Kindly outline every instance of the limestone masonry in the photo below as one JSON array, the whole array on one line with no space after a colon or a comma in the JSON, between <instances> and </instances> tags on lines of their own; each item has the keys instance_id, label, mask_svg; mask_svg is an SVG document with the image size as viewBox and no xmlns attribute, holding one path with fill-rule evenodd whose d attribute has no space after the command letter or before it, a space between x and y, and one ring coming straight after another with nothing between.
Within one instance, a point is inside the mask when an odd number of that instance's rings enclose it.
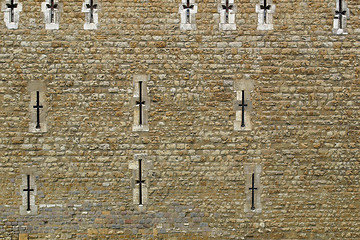
<instances>
[{"instance_id":1,"label":"limestone masonry","mask_svg":"<svg viewBox=\"0 0 360 240\"><path fill-rule=\"evenodd\" d=\"M166 240L233 239L315 239L319 240L360 239L360 1L356 0L110 0L28 0L1 0L0 27L0 240L61 239L97 240L110 239L162 239Z\"/></svg>"}]
</instances>

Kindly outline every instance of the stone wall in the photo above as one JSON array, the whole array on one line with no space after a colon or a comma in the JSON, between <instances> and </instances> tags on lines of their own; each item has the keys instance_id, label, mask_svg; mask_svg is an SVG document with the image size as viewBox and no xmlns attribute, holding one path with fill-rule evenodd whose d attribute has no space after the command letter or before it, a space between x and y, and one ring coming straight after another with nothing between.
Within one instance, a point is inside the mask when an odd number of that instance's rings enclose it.
<instances>
[{"instance_id":1,"label":"stone wall","mask_svg":"<svg viewBox=\"0 0 360 240\"><path fill-rule=\"evenodd\" d=\"M84 30L85 15L82 11L82 1L61 1L59 30L45 30L40 1L23 1L17 30L9 30L3 21L0 26L0 239L305 239L360 239L359 144L360 116L360 47L360 1L347 0L350 16L347 22L347 35L334 35L332 30L335 6L334 0L300 1L271 1L277 6L273 18L273 30L257 30L258 13L254 10L259 1L236 1L236 31L219 31L219 1L197 1L196 30L180 30L179 1L112 0L100 2L98 30ZM148 121L149 131L133 131L134 115L134 75L148 74L147 95L149 100ZM45 84L47 132L29 132L29 126L34 120L31 116L29 82L41 81ZM251 81L254 87L251 92L251 129L234 130L236 85L244 81ZM136 154L145 154L152 166L146 169L147 201L141 208L133 202L133 170L128 167ZM244 206L249 203L246 164L261 165L261 211L247 211ZM33 169L36 187L35 203L38 208L36 214L20 214L24 169Z\"/></svg>"}]
</instances>

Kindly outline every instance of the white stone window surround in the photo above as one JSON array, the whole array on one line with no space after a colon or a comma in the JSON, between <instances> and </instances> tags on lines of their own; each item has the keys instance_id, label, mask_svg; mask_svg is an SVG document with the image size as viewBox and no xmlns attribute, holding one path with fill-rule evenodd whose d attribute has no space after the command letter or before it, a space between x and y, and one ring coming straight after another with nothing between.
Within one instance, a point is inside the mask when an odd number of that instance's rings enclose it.
<instances>
[{"instance_id":1,"label":"white stone window surround","mask_svg":"<svg viewBox=\"0 0 360 240\"><path fill-rule=\"evenodd\" d=\"M46 87L45 83L41 81L35 80L28 83L28 89L30 96L29 111L30 113L29 132L38 133L40 133L47 132L48 128L47 123L47 110L46 91ZM37 113L38 109L35 107L39 104L42 108L39 108L39 116L40 128L38 125L38 117ZM39 103L37 98L38 97L39 94Z\"/></svg>"},{"instance_id":2,"label":"white stone window surround","mask_svg":"<svg viewBox=\"0 0 360 240\"><path fill-rule=\"evenodd\" d=\"M219 28L221 30L236 30L235 16L237 11L237 7L234 4L234 0L221 0L221 4L218 7L218 11L220 15L220 19ZM226 15L227 13L226 8L228 7L232 9L228 9L228 18Z\"/></svg>"},{"instance_id":3,"label":"white stone window surround","mask_svg":"<svg viewBox=\"0 0 360 240\"><path fill-rule=\"evenodd\" d=\"M43 15L44 13L45 29L50 30L59 30L60 14L61 5L58 0L45 0L45 2L42 2L41 7ZM48 6L52 6L53 8L50 7ZM53 13L52 15L52 10L53 9Z\"/></svg>"},{"instance_id":4,"label":"white stone window surround","mask_svg":"<svg viewBox=\"0 0 360 240\"><path fill-rule=\"evenodd\" d=\"M257 4L255 9L258 14L258 24L257 29L260 30L273 30L273 15L275 12L276 7L272 2L272 0L263 0L259 0L260 2L261 3ZM264 8L265 1L266 1L266 6L270 6L269 9L262 9L263 6Z\"/></svg>"},{"instance_id":5,"label":"white stone window surround","mask_svg":"<svg viewBox=\"0 0 360 240\"><path fill-rule=\"evenodd\" d=\"M22 170L21 179L22 179L20 187L20 194L22 198L22 204L20 207L20 214L23 215L36 215L38 212L38 207L35 203L37 193L36 178L36 169L34 168L26 168ZM30 194L30 210L28 210L28 191L24 191L24 189L28 189L29 186L31 190L29 196ZM30 176L30 183L28 186L28 176Z\"/></svg>"},{"instance_id":6,"label":"white stone window surround","mask_svg":"<svg viewBox=\"0 0 360 240\"><path fill-rule=\"evenodd\" d=\"M237 131L248 131L252 130L251 114L252 110L251 92L252 92L254 88L254 84L253 81L249 80L238 80L240 81L235 81L234 90L236 94L236 99L234 103L234 108L236 116L235 117L234 126L234 130ZM246 107L244 107L244 123L243 120L243 110L241 104L242 106L243 102ZM244 103L243 100L243 90L244 92Z\"/></svg>"},{"instance_id":7,"label":"white stone window surround","mask_svg":"<svg viewBox=\"0 0 360 240\"><path fill-rule=\"evenodd\" d=\"M138 74L133 76L133 87L134 91L132 101L132 103L134 111L133 120L134 118L132 130L135 131L140 131L147 132L149 131L148 116L148 112L150 108L150 100L148 96L148 91L147 84L150 79L150 75L140 74ZM140 93L141 95L141 100L142 104L141 109L139 105L140 97ZM141 83L141 92L140 89L140 81ZM141 110L141 115L140 112L140 108ZM140 119L140 115L141 117L141 122Z\"/></svg>"},{"instance_id":8,"label":"white stone window surround","mask_svg":"<svg viewBox=\"0 0 360 240\"><path fill-rule=\"evenodd\" d=\"M8 29L18 29L20 14L20 13L22 10L22 3L19 3L19 0L7 0L2 3L2 12L4 12L4 21ZM8 5L16 5L16 8L12 8Z\"/></svg>"},{"instance_id":9,"label":"white stone window surround","mask_svg":"<svg viewBox=\"0 0 360 240\"><path fill-rule=\"evenodd\" d=\"M345 0L336 0L336 7L334 11L333 28L333 33L336 34L340 35L341 34L348 34L348 33L346 29L347 19L349 19L350 15L350 13L349 9ZM340 8L341 6L341 10Z\"/></svg>"},{"instance_id":10,"label":"white stone window surround","mask_svg":"<svg viewBox=\"0 0 360 240\"><path fill-rule=\"evenodd\" d=\"M198 7L194 0L182 0L182 2L179 6L180 20L180 30L196 30L196 15Z\"/></svg>"},{"instance_id":11,"label":"white stone window surround","mask_svg":"<svg viewBox=\"0 0 360 240\"><path fill-rule=\"evenodd\" d=\"M131 177L131 185L133 196L133 203L140 211L145 209L149 199L148 200L149 183L150 171L152 168L152 163L150 159L149 161L147 154L145 153L140 153L138 154L134 154L134 156L133 160L129 162L129 168L132 172ZM139 178L139 160L141 160L141 178L143 182L142 181L141 187L142 195L141 193L142 199L142 204L139 204L140 200L139 201L140 193L140 187L138 182Z\"/></svg>"},{"instance_id":12,"label":"white stone window surround","mask_svg":"<svg viewBox=\"0 0 360 240\"><path fill-rule=\"evenodd\" d=\"M94 0L85 0L85 1L82 6L82 12L85 13L85 18L84 29L87 30L95 30L97 29L99 24L98 17L98 13L100 9L100 6L98 2ZM92 16L91 13L91 6L93 6L92 9Z\"/></svg>"},{"instance_id":13,"label":"white stone window surround","mask_svg":"<svg viewBox=\"0 0 360 240\"><path fill-rule=\"evenodd\" d=\"M245 196L246 196L244 208L244 212L249 213L261 213L262 211L261 195L263 190L263 187L261 183L261 176L262 168L261 164L249 163L245 163L244 165L245 187ZM254 191L254 200L252 200L252 191ZM252 201L254 201L254 209L252 209ZM254 187L253 184L253 173L254 175ZM252 190L252 187L256 188L256 190Z\"/></svg>"}]
</instances>

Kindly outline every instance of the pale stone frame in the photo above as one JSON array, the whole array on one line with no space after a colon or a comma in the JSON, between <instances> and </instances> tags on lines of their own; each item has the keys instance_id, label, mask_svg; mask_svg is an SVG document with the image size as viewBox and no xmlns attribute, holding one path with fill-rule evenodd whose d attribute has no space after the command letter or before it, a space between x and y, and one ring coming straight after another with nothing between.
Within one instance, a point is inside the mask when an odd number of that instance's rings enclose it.
<instances>
[{"instance_id":1,"label":"pale stone frame","mask_svg":"<svg viewBox=\"0 0 360 240\"><path fill-rule=\"evenodd\" d=\"M276 7L272 2L272 0L266 0L268 1L268 5L272 5L271 6L270 10L267 11L267 22L269 23L264 23L264 15L263 11L265 11L260 8L260 5L262 5L264 0L259 0L260 2L260 3L256 5L255 9L258 14L258 21L257 30L273 30L273 14L275 13Z\"/></svg>"},{"instance_id":2,"label":"pale stone frame","mask_svg":"<svg viewBox=\"0 0 360 240\"><path fill-rule=\"evenodd\" d=\"M189 23L187 23L187 17L186 12L187 10L183 8L183 4L184 5L188 4L186 0L182 0L182 2L179 6L180 22L180 30L195 30L197 29L196 24L196 15L198 7L198 6L195 2L195 0L190 0L190 4L195 6L193 8L190 12Z\"/></svg>"},{"instance_id":3,"label":"pale stone frame","mask_svg":"<svg viewBox=\"0 0 360 240\"><path fill-rule=\"evenodd\" d=\"M20 195L22 198L22 204L19 209L20 211L20 215L36 215L38 212L38 207L36 204L37 187L36 184L37 171L35 167L26 167L21 170L21 179L22 179L20 187ZM30 206L31 211L27 211L27 192L22 190L27 188L28 187L27 182L27 175L30 175L30 186L34 191L31 192L30 197Z\"/></svg>"},{"instance_id":4,"label":"pale stone frame","mask_svg":"<svg viewBox=\"0 0 360 240\"><path fill-rule=\"evenodd\" d=\"M44 82L37 80L29 82L28 87L28 91L30 95L30 99L29 108L30 115L29 132L38 133L40 133L47 132L48 128L47 121L47 111L48 107L46 97L46 86ZM42 107L40 111L40 128L38 129L36 128L37 120L37 114L36 109L32 107L35 106L37 102L37 91L39 91L39 95L40 103Z\"/></svg>"},{"instance_id":5,"label":"pale stone frame","mask_svg":"<svg viewBox=\"0 0 360 240\"><path fill-rule=\"evenodd\" d=\"M226 4L226 0L221 0L221 2L219 6L218 5L218 10L220 17L219 30L225 30L223 31L230 30L236 30L236 24L235 20L237 9L236 5L234 4L234 0L228 0L230 5L231 4L233 5L233 9L229 10L229 23L226 23L226 11L221 6Z\"/></svg>"},{"instance_id":6,"label":"pale stone frame","mask_svg":"<svg viewBox=\"0 0 360 240\"><path fill-rule=\"evenodd\" d=\"M62 8L62 4L58 1L60 0L54 0L55 3L58 4L58 8L57 9L54 13L54 23L51 23L51 18L50 11L47 7L46 5L51 3L51 0L45 0L45 2L42 2L41 5L41 10L44 16L45 28L47 30L57 30L59 29L60 17L60 13Z\"/></svg>"},{"instance_id":7,"label":"pale stone frame","mask_svg":"<svg viewBox=\"0 0 360 240\"><path fill-rule=\"evenodd\" d=\"M133 122L132 131L145 131L145 132L149 131L148 116L148 112L150 108L150 100L148 96L148 91L147 84L150 79L150 75L140 74L138 74L133 76L133 87L134 91L132 99L133 113L134 113L133 117L134 121ZM139 84L140 80L142 83L142 99L145 101L145 105L143 106L142 117L142 125L139 124L139 109L135 102L139 100Z\"/></svg>"},{"instance_id":8,"label":"pale stone frame","mask_svg":"<svg viewBox=\"0 0 360 240\"><path fill-rule=\"evenodd\" d=\"M91 1L89 0L85 0L82 5L82 12L85 13L85 17L84 30L95 30L98 28L99 24L98 17L98 13L100 9L100 5L99 2L94 0L94 3L97 4L97 8L95 9L93 13L94 23L90 23L90 12L88 8L85 6Z\"/></svg>"},{"instance_id":9,"label":"pale stone frame","mask_svg":"<svg viewBox=\"0 0 360 240\"><path fill-rule=\"evenodd\" d=\"M14 4L18 4L16 9L14 9L14 22L10 22L10 14L11 12L9 8L7 8L6 4L11 2L9 1L11 0L5 0L2 4L2 12L4 12L4 20L5 24L8 29L18 29L19 21L20 17L20 13L22 10L22 3L19 3L19 0L14 0Z\"/></svg>"},{"instance_id":10,"label":"pale stone frame","mask_svg":"<svg viewBox=\"0 0 360 240\"><path fill-rule=\"evenodd\" d=\"M262 166L261 164L251 163L245 163L244 165L245 187L245 197L244 212L247 213L260 213L262 212L262 208L261 195L263 190L263 186L261 183L261 178ZM255 209L253 210L251 209L252 195L252 191L248 189L252 187L252 175L254 172L254 187L257 188L254 192L254 201Z\"/></svg>"},{"instance_id":11,"label":"pale stone frame","mask_svg":"<svg viewBox=\"0 0 360 240\"><path fill-rule=\"evenodd\" d=\"M347 23L347 19L351 18L350 17L350 11L347 4L345 0L336 0L336 6L334 11L333 26L333 34L340 35L344 35L348 34L346 27ZM342 1L343 10L346 10L346 15L342 17L343 24L343 28L339 28L339 19L335 19L336 14L335 10L336 12L339 8L339 1Z\"/></svg>"},{"instance_id":12,"label":"pale stone frame","mask_svg":"<svg viewBox=\"0 0 360 240\"><path fill-rule=\"evenodd\" d=\"M252 130L251 114L252 112L253 107L251 99L251 94L254 88L254 82L251 80L238 80L240 81L235 81L234 86L234 90L236 94L236 100L234 103L235 118L234 125L234 130L237 131L248 131ZM244 103L248 105L245 109L244 115L245 127L241 127L242 114L241 107L238 105L242 103L242 90L244 90L245 99Z\"/></svg>"},{"instance_id":13,"label":"pale stone frame","mask_svg":"<svg viewBox=\"0 0 360 240\"><path fill-rule=\"evenodd\" d=\"M143 153L139 153L141 154L134 154L133 160L129 161L129 168L131 171L131 176L130 183L132 191L133 199L133 204L138 207L136 208L140 211L145 210L147 205L149 201L148 195L149 189L149 178L151 175L149 171L152 169L152 161L148 159L148 158L147 154ZM139 172L139 159L143 160L142 161L142 179L146 181L142 184L142 205L139 205L139 187L137 183L135 182L138 180Z\"/></svg>"}]
</instances>

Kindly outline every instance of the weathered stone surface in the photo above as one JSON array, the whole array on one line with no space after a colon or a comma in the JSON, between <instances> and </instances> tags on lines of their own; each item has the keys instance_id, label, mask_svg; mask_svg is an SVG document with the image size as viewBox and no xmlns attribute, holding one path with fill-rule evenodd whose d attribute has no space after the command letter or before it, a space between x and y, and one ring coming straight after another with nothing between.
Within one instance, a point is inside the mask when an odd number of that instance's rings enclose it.
<instances>
[{"instance_id":1,"label":"weathered stone surface","mask_svg":"<svg viewBox=\"0 0 360 240\"><path fill-rule=\"evenodd\" d=\"M41 14L41 1L21 1L23 5L17 30L9 30L2 20L0 29L0 239L17 239L28 235L29 239L315 239L360 239L360 233L360 148L359 136L360 132L360 35L359 1L347 0L351 15L347 22L347 35L333 35L332 22L335 5L333 0L300 1L274 1L273 30L257 30L258 18L255 7L260 1L236 1L236 30L220 31L218 8L221 1L197 1L196 30L180 30L179 1L121 1L102 1L97 30L84 30L85 15L82 11L82 1L62 0L59 30L45 30L44 18ZM134 202L129 165L135 155L145 153L153 165L147 173L148 195L145 211L139 211ZM140 74L150 76L147 85L150 104L148 111L149 132L133 132L134 114L132 99L134 95L133 76ZM252 127L250 131L234 131L236 91L238 80L253 82L251 119ZM246 201L244 163L261 165L262 213L243 212ZM31 124L29 82L42 81L45 87L47 132L28 132ZM37 215L20 215L22 171L27 168L36 168L36 194ZM0 19L4 19L4 12L0 12Z\"/></svg>"}]
</instances>

